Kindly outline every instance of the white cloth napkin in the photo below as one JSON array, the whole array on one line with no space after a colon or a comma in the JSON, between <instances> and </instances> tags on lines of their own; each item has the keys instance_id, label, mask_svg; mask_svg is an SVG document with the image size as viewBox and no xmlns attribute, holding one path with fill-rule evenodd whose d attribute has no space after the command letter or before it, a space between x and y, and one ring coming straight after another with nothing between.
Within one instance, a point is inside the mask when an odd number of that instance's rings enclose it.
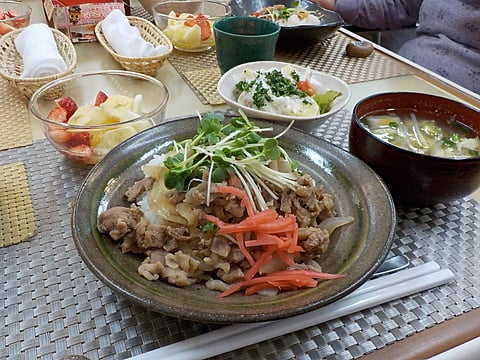
<instances>
[{"instance_id":1,"label":"white cloth napkin","mask_svg":"<svg viewBox=\"0 0 480 360\"><path fill-rule=\"evenodd\" d=\"M52 31L47 25L38 23L27 26L17 37L14 42L16 48L23 60L23 71L21 75L22 78L29 78L42 77L54 75L66 70L67 65L59 53Z\"/></svg>"},{"instance_id":2,"label":"white cloth napkin","mask_svg":"<svg viewBox=\"0 0 480 360\"><path fill-rule=\"evenodd\" d=\"M131 26L126 16L119 10L115 8L102 22L102 29L105 37L114 50L120 55L131 57L146 57L162 55L167 52L168 47L164 45L160 45L154 46L142 38L139 29L134 26Z\"/></svg>"}]
</instances>

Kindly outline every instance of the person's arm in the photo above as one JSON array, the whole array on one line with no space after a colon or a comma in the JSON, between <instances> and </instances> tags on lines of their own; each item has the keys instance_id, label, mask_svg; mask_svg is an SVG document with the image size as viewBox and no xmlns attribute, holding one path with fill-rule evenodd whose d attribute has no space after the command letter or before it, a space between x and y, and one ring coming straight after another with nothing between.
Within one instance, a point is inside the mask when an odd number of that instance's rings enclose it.
<instances>
[{"instance_id":1,"label":"person's arm","mask_svg":"<svg viewBox=\"0 0 480 360\"><path fill-rule=\"evenodd\" d=\"M418 18L419 10L422 0L325 0L312 0L323 8L337 12L347 23L360 27L370 29L395 29L415 24Z\"/></svg>"},{"instance_id":2,"label":"person's arm","mask_svg":"<svg viewBox=\"0 0 480 360\"><path fill-rule=\"evenodd\" d=\"M311 0L316 3L320 6L328 10L334 10L336 2L336 0Z\"/></svg>"}]
</instances>

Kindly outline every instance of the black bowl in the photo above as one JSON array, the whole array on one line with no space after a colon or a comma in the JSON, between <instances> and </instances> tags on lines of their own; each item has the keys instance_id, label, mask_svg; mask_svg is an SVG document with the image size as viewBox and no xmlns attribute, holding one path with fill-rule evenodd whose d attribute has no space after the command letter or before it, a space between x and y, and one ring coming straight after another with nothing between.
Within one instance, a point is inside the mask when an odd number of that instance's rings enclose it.
<instances>
[{"instance_id":1,"label":"black bowl","mask_svg":"<svg viewBox=\"0 0 480 360\"><path fill-rule=\"evenodd\" d=\"M350 152L361 159L380 175L389 189L397 205L416 206L430 205L458 200L471 194L480 186L480 157L460 158L444 158L420 154L412 151L406 150L376 138L372 133L363 126L360 120L367 115L378 114L384 114L388 111L407 111L426 115L440 123L445 123L452 119L467 126L480 136L480 111L459 102L438 96L419 93L400 92L398 93L384 93L371 96L359 101L354 108L352 118L349 135L349 146Z\"/></svg>"},{"instance_id":2,"label":"black bowl","mask_svg":"<svg viewBox=\"0 0 480 360\"><path fill-rule=\"evenodd\" d=\"M278 47L302 47L316 44L334 36L338 29L345 25L344 21L338 13L324 9L312 2L307 0L288 0L280 3L284 3L287 7L297 7L305 9L317 15L322 15L321 25L306 25L291 27L282 26L277 44ZM250 15L262 8L279 4L279 0L232 0L230 4L232 9L232 15L237 16L241 16Z\"/></svg>"}]
</instances>

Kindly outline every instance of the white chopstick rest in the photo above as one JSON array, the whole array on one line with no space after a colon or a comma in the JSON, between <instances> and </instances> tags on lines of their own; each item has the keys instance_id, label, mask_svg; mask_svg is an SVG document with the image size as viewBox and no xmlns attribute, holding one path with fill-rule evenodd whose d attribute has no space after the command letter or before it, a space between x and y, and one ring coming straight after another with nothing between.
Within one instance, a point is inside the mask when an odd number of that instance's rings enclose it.
<instances>
[{"instance_id":1,"label":"white chopstick rest","mask_svg":"<svg viewBox=\"0 0 480 360\"><path fill-rule=\"evenodd\" d=\"M162 55L169 50L167 46L163 45L159 45L155 46L143 39L138 28L130 24L128 19L120 10L116 9L106 16L102 22L102 30L105 37L113 49L120 55L131 57L146 57Z\"/></svg>"},{"instance_id":2,"label":"white chopstick rest","mask_svg":"<svg viewBox=\"0 0 480 360\"><path fill-rule=\"evenodd\" d=\"M310 312L285 319L268 322L232 325L222 328L130 358L137 360L161 359L166 360L183 359L198 360L207 358L309 327L374 306L450 282L454 277L453 273L448 269L441 270L437 263L431 262L368 281L355 291L336 302Z\"/></svg>"},{"instance_id":3,"label":"white chopstick rest","mask_svg":"<svg viewBox=\"0 0 480 360\"><path fill-rule=\"evenodd\" d=\"M23 65L22 78L33 78L50 76L55 75L68 69L66 63L59 53L52 31L47 25L38 23L27 26L17 37L14 41L15 46L23 61Z\"/></svg>"}]
</instances>

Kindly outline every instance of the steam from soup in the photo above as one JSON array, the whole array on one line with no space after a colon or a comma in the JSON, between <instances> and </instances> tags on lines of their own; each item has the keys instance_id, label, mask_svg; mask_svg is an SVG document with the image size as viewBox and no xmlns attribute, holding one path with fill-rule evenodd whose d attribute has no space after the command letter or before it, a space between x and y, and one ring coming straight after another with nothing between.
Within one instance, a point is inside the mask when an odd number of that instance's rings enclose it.
<instances>
[{"instance_id":1,"label":"steam from soup","mask_svg":"<svg viewBox=\"0 0 480 360\"><path fill-rule=\"evenodd\" d=\"M414 113L407 113L394 112L383 115L373 115L362 118L361 122L364 127L375 136L380 139L391 144L417 153L446 158L458 158L475 157L480 155L480 141L477 133L468 127L456 121L452 120L445 123L441 123Z\"/></svg>"}]
</instances>

